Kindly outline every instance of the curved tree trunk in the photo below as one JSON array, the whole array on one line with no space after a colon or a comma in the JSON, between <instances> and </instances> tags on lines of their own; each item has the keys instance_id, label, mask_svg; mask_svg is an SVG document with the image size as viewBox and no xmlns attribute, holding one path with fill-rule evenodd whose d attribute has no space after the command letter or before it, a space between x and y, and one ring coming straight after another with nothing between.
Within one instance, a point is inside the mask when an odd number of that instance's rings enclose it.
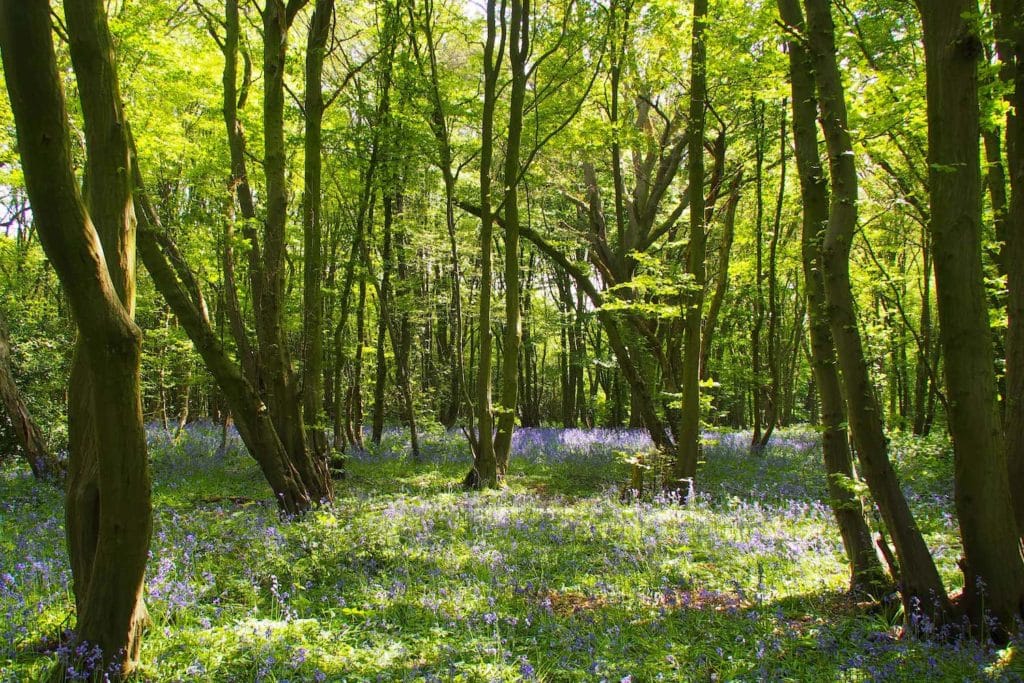
<instances>
[{"instance_id":1,"label":"curved tree trunk","mask_svg":"<svg viewBox=\"0 0 1024 683\"><path fill-rule=\"evenodd\" d=\"M46 253L65 288L80 335L74 364L75 402L68 407L72 425L67 506L67 530L77 609L76 641L102 649L101 667L114 666L124 676L137 666L146 611L142 600L143 580L151 532L150 483L140 393L141 332L133 323L135 221L131 203L130 152L118 91L112 44L106 24L105 6L98 0L65 3L68 32L85 120L90 211L81 200L71 161L71 150L61 82L53 49L48 4L5 0L0 3L0 50L16 123L25 179L36 225ZM61 662L53 673L62 678L65 665Z\"/></svg>"},{"instance_id":2,"label":"curved tree trunk","mask_svg":"<svg viewBox=\"0 0 1024 683\"><path fill-rule=\"evenodd\" d=\"M263 402L242 371L230 358L206 319L201 309L190 297L165 255L160 243L160 238L146 210L140 206L139 254L158 290L172 308L228 403L240 436L270 485L281 510L289 514L300 514L308 510L313 500L303 484L280 440Z\"/></svg>"},{"instance_id":3,"label":"curved tree trunk","mask_svg":"<svg viewBox=\"0 0 1024 683\"><path fill-rule=\"evenodd\" d=\"M855 477L845 424L846 420L833 340L829 325L821 262L821 241L828 221L829 205L827 181L818 152L817 119L813 62L800 37L788 39L792 93L793 132L803 207L801 247L809 321L810 353L815 382L821 398L822 444L831 507L836 517L851 570L850 590L880 595L889 584L876 553L860 501L850 486ZM780 16L789 29L800 35L805 30L799 0L778 0Z\"/></svg>"},{"instance_id":4,"label":"curved tree trunk","mask_svg":"<svg viewBox=\"0 0 1024 683\"><path fill-rule=\"evenodd\" d=\"M849 269L850 248L857 225L857 177L854 153L847 123L845 96L836 57L833 22L828 0L805 0L808 32L807 37L817 79L818 99L828 152L832 192L828 223L822 249L825 290L831 327L842 377L850 427L865 478L894 542L901 569L901 592L908 624L913 623L914 615L923 613L939 624L948 620L950 608L945 591L931 556L905 498L888 455L888 442L883 429L881 408L875 395L861 341L852 293Z\"/></svg>"}]
</instances>

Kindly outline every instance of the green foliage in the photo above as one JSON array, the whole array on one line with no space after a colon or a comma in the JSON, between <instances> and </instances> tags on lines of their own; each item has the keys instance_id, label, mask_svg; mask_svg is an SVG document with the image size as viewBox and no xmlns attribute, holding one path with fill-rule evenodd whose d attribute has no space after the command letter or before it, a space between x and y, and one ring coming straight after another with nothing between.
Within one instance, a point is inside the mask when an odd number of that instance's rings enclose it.
<instances>
[{"instance_id":1,"label":"green foliage","mask_svg":"<svg viewBox=\"0 0 1024 683\"><path fill-rule=\"evenodd\" d=\"M16 383L27 401L30 413L43 430L51 448L58 450L63 447L66 439L66 378L69 371L75 334L56 277L43 258L36 242L30 241L28 232L21 232L12 239L0 238L0 316L7 326L12 347L12 365ZM8 452L14 449L13 435L5 429L0 448Z\"/></svg>"}]
</instances>

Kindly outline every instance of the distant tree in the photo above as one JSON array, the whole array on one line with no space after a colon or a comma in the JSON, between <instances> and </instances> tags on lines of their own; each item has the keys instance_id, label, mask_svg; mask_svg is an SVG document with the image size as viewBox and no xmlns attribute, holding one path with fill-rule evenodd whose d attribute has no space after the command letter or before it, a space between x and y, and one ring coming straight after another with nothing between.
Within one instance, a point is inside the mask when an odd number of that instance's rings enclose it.
<instances>
[{"instance_id":1,"label":"distant tree","mask_svg":"<svg viewBox=\"0 0 1024 683\"><path fill-rule=\"evenodd\" d=\"M35 478L41 480L61 480L64 475L64 465L47 447L41 431L33 419L24 398L15 381L11 365L11 349L8 331L5 322L0 318L0 399L21 448L22 455L29 466Z\"/></svg>"},{"instance_id":2,"label":"distant tree","mask_svg":"<svg viewBox=\"0 0 1024 683\"><path fill-rule=\"evenodd\" d=\"M433 0L410 2L407 7L410 19L412 51L420 73L427 82L427 97L429 104L428 124L437 148L435 163L442 174L445 202L445 222L448 244L447 256L450 260L450 309L447 323L440 326L441 331L447 328L449 335L441 338L439 346L446 350L444 354L453 364L447 398L440 420L445 427L452 427L459 418L461 409L470 403L465 359L464 320L462 298L462 269L460 264L456 217L456 181L463 166L456 167L455 151L453 147L450 117L442 91L436 32L438 16ZM422 44L419 36L422 32Z\"/></svg>"}]
</instances>

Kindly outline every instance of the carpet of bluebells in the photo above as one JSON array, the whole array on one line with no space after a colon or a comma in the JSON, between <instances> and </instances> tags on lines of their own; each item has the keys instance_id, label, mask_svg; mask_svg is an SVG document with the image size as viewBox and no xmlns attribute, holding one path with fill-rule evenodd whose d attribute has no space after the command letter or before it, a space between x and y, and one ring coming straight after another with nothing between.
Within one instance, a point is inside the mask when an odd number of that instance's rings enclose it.
<instances>
[{"instance_id":1,"label":"carpet of bluebells","mask_svg":"<svg viewBox=\"0 0 1024 683\"><path fill-rule=\"evenodd\" d=\"M412 463L401 431L389 432L383 443L349 459L347 478L337 483L337 499L298 520L281 519L253 461L234 438L221 450L219 428L195 424L177 438L151 429L155 526L145 593L153 622L144 642L141 681L829 681L1022 680L1019 642L1002 649L966 638L939 643L899 635L900 614L866 608L844 594L847 574L835 524L825 503L820 447L813 431L783 431L760 456L748 453L746 434L707 434L703 470L688 504L621 494L632 456L650 451L649 439L635 431L528 429L517 431L508 488L497 492L465 493L458 487L470 459L461 435L424 434L423 459ZM11 463L0 472L0 682L36 680L51 666L65 630L73 623L60 494ZM896 438L894 449L911 501L948 585L956 587L959 549L952 511L949 449L940 442ZM86 679L91 652L73 653L68 678Z\"/></svg>"}]
</instances>

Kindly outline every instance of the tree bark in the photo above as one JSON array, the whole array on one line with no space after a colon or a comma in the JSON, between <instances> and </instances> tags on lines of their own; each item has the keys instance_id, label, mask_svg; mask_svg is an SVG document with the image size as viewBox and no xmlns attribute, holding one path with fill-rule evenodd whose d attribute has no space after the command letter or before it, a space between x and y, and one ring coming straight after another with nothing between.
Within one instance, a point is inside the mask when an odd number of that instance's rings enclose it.
<instances>
[{"instance_id":1,"label":"tree bark","mask_svg":"<svg viewBox=\"0 0 1024 683\"><path fill-rule=\"evenodd\" d=\"M979 155L978 62L983 50L974 20L979 16L976 0L917 0L924 28L929 132L929 188L940 333L949 402L949 427L953 439L955 470L954 493L964 550L965 604L972 623L985 633L987 613L997 620L1000 632L1014 632L1024 604L1024 560L1009 490L1005 444L999 414L981 254L982 245L981 204L982 186Z\"/></svg>"},{"instance_id":2,"label":"tree bark","mask_svg":"<svg viewBox=\"0 0 1024 683\"><path fill-rule=\"evenodd\" d=\"M822 269L821 243L829 218L829 201L827 181L818 151L817 118L813 62L803 41L804 22L799 0L778 0L780 15L788 30L796 34L788 38L795 152L803 206L801 250L809 321L810 353L815 385L821 397L822 443L830 505L835 515L851 570L850 590L880 595L889 583L875 551L870 529L865 519L861 502L851 486L855 478L845 423L846 419L833 339L829 325Z\"/></svg>"},{"instance_id":3,"label":"tree bark","mask_svg":"<svg viewBox=\"0 0 1024 683\"><path fill-rule=\"evenodd\" d=\"M853 438L866 480L894 542L901 569L901 589L907 625L913 625L918 615L924 614L938 624L949 620L950 607L945 591L931 556L905 498L888 455L888 442L883 429L881 408L875 395L859 332L849 273L850 248L857 225L857 172L847 119L845 96L836 57L834 27L828 0L805 0L808 46L814 63L821 119L828 151L832 193L827 227L822 247L822 263L829 316Z\"/></svg>"},{"instance_id":4,"label":"tree bark","mask_svg":"<svg viewBox=\"0 0 1024 683\"><path fill-rule=\"evenodd\" d=\"M130 154L118 90L114 57L103 3L98 0L65 3L71 49L85 118L90 210L85 209L74 173L63 92L52 43L48 3L0 2L0 51L16 125L26 185L43 248L65 288L80 335L75 359L76 404L69 406L77 433L71 441L67 506L67 530L77 609L76 642L101 648L100 671L114 666L117 678L132 673L138 664L142 629L147 617L141 593L152 525L148 461L140 395L141 332L133 321L135 221L131 203ZM59 663L53 676L63 677L65 664Z\"/></svg>"}]
</instances>

